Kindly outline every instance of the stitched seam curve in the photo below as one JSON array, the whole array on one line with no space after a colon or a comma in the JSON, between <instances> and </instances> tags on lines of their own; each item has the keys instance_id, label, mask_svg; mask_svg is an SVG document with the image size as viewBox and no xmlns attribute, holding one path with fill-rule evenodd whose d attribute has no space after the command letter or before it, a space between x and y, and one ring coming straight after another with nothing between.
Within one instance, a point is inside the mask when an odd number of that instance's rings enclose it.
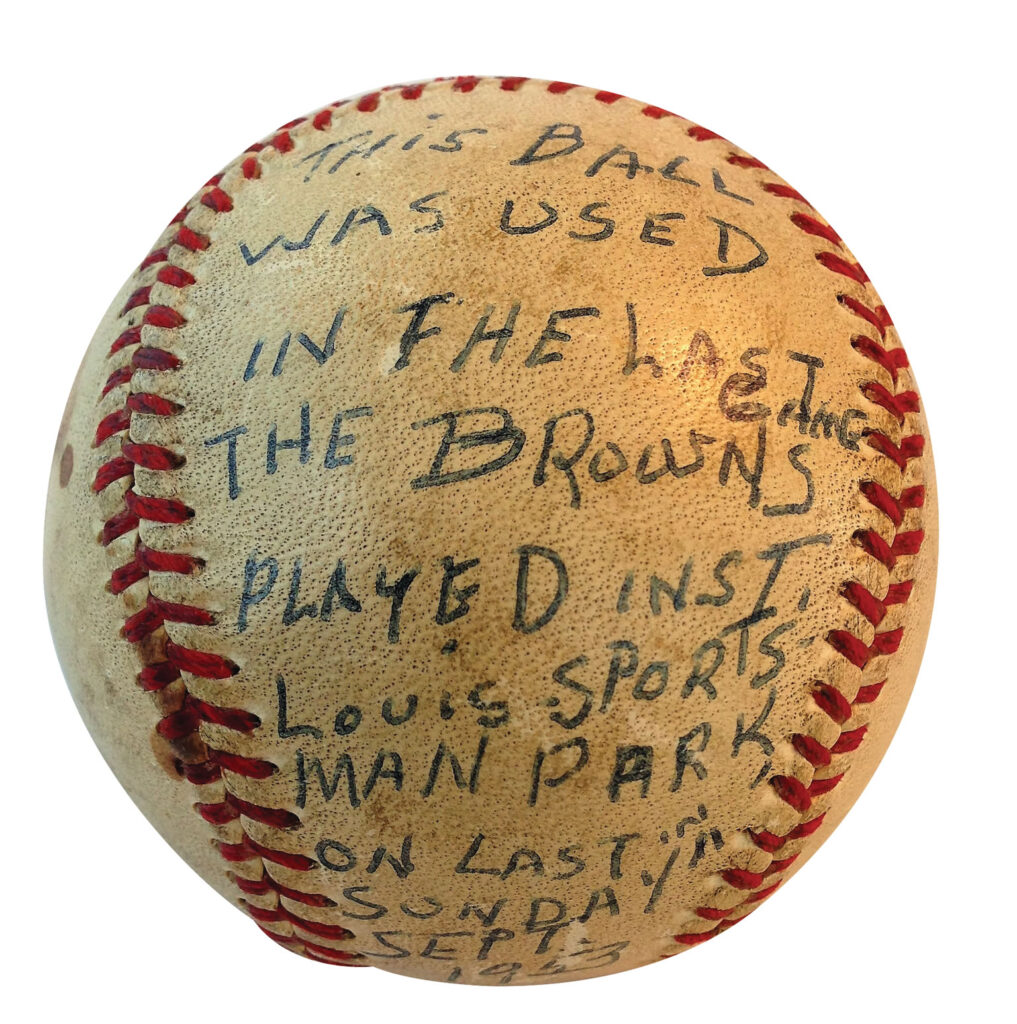
<instances>
[{"instance_id":1,"label":"stitched seam curve","mask_svg":"<svg viewBox=\"0 0 1017 1024\"><path fill-rule=\"evenodd\" d=\"M195 809L211 826L241 828L240 841L215 843L226 863L245 863L258 877L229 873L241 894L259 897L267 906L241 898L243 908L273 940L314 960L346 966L365 966L364 957L329 944L354 938L346 928L320 922L288 908L284 900L312 909L336 906L329 897L283 884L269 871L269 864L302 874L318 867L314 859L254 840L244 819L276 831L300 827L296 814L242 799L231 787L231 774L258 782L278 772L271 762L210 747L201 737L202 723L249 735L261 725L258 716L240 707L219 706L197 698L186 678L225 680L237 674L238 666L220 655L175 644L167 635L165 624L214 625L215 614L197 606L161 601L147 588L141 608L126 618L121 634L136 647L143 665L137 684L154 695L162 715L155 729L174 749L178 774L196 789ZM140 538L141 523L181 524L195 513L179 499L143 495L135 487L135 468L170 473L184 464L185 456L165 446L134 442L131 431L134 415L172 417L182 406L156 393L132 391L135 371L175 372L183 360L172 351L173 333L187 323L175 306L150 302L154 284L145 284L130 294L120 315L139 321L121 331L110 348L110 358L131 349L130 360L109 375L101 397L123 390L124 404L100 419L94 445L120 437L119 451L100 465L92 485L97 494L122 480L123 504L104 523L100 541L106 547L134 533L132 556L112 570L109 588L114 595L147 583L150 572L190 575L201 571L202 561L189 553L150 549ZM922 455L924 437L902 432L907 417L918 411L918 393L898 387L898 373L909 366L904 351L887 337L892 323L884 307L838 293L837 302L859 320L859 332L850 339L855 350L888 372L893 390L874 380L860 386L864 399L890 412L901 426L897 440L881 432L868 432L865 443L896 466L902 481L895 494L873 480L860 482L861 498L886 518L893 530L889 539L872 529L857 531L853 541L892 574L885 594L875 595L857 580L844 583L841 595L877 628L889 606L907 603L913 581L892 578L903 557L918 554L924 535L921 529L900 530L909 511L922 507L925 488L902 484L909 463ZM799 853L778 857L786 845L811 836L824 821L812 804L839 785L847 768L847 756L863 742L866 727L854 721L855 710L876 700L886 681L860 686L851 698L828 684L817 683L812 693L816 706L842 728L838 739L828 748L804 733L789 738L796 751L816 770L809 786L788 775L769 780L777 796L799 813L799 823L783 835L743 830L753 846L772 856L769 868L755 873L733 865L721 872L722 888L740 897L733 907L700 906L694 912L712 927L673 936L678 945L696 945L733 925L775 890ZM189 227L186 220L199 206L225 216L233 209L233 197L221 188L225 172L210 179L196 198L172 220L169 241L150 252L137 270L142 275L157 266L154 283L183 291L196 281L191 272L172 261L187 253L198 256L212 245L212 238ZM382 94L392 93L407 101L418 99L429 85L444 82L454 91L470 93L482 79L466 76L414 85L391 87L332 105L282 126L269 140L252 145L234 164L244 181L261 178L263 151L290 152L295 144L292 132L325 132L332 126L334 112L344 107L366 113L378 110ZM800 206L788 217L798 229L831 244L815 258L826 269L868 289L868 276L845 256L840 238L795 190L779 182L763 182L762 191ZM877 631L871 644L845 630L830 631L825 641L861 672L874 659L897 651L903 630ZM734 166L767 171L765 164L732 151L725 159ZM702 126L690 125L686 135L695 142L726 141ZM499 89L512 92L521 88L528 78L500 78ZM568 82L543 83L547 93L558 95L577 88ZM654 120L676 116L649 104L638 111ZM623 97L602 91L590 94L593 100L611 105Z\"/></svg>"},{"instance_id":2,"label":"stitched seam curve","mask_svg":"<svg viewBox=\"0 0 1017 1024\"><path fill-rule=\"evenodd\" d=\"M899 424L897 440L877 430L864 431L865 444L892 462L900 479L895 494L872 479L859 482L860 496L889 522L889 539L875 529L858 529L852 539L864 553L880 562L891 576L884 594L874 594L859 580L843 582L839 594L876 628L871 644L848 630L830 630L824 641L858 670L859 685L850 699L842 690L817 680L811 694L816 707L840 727L840 734L829 747L804 732L788 737L797 754L815 770L809 786L792 776L778 775L768 780L777 796L798 813L799 822L783 834L745 829L743 834L753 846L772 857L763 871L750 871L733 864L720 872L722 906L700 905L694 912L711 927L673 936L682 947L700 944L738 923L779 887L786 872L801 854L801 848L787 851L819 830L827 813L815 805L841 783L850 767L849 754L861 747L868 727L857 719L857 711L876 701L888 680L865 684L861 673L878 658L896 653L903 639L903 629L878 630L890 606L907 604L914 586L911 578L897 579L905 556L918 555L924 539L922 527L901 530L909 511L923 508L926 488L921 484L904 486L909 464L922 456L926 440L921 433L904 433L907 417L920 411L917 391L901 387L900 372L910 367L905 351L888 333L894 325L885 307L838 291L835 300L867 328L849 337L852 348L888 373L893 390L873 379L858 385L864 400L888 411ZM861 266L847 257L839 234L822 219L800 193L781 182L756 182L764 193L796 204L788 219L802 232L830 243L832 248L815 254L820 266L871 291L870 279ZM725 160L735 167L770 171L760 160L730 151ZM687 134L696 141L725 140L711 131L692 125Z\"/></svg>"}]
</instances>

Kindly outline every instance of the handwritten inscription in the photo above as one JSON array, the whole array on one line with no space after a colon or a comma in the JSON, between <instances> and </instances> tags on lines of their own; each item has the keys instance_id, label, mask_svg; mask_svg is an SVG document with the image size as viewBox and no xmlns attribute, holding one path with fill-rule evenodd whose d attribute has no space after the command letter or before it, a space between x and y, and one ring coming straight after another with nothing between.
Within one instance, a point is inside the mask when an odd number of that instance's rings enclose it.
<instances>
[{"instance_id":1,"label":"handwritten inscription","mask_svg":"<svg viewBox=\"0 0 1017 1024\"><path fill-rule=\"evenodd\" d=\"M306 203L240 235L227 251L245 280L352 265L377 253L383 266L478 239L509 262L540 252L540 267L594 266L613 249L670 284L652 301L631 277L609 289L598 275L556 276L543 303L532 289L463 281L458 261L388 286L357 274L330 277L321 317L290 311L235 349L235 378L246 413L208 429L203 452L221 495L242 516L250 500L281 486L326 510L333 495L358 501L373 488L411 517L418 507L432 517L497 492L498 501L545 508L581 533L615 497L625 516L643 500L660 517L707 492L753 527L713 549L699 533L649 551L645 536L592 560L561 536L543 536L539 516L485 532L483 543L454 536L423 553L407 541L374 548L373 537L335 536L327 547L294 530L281 539L256 529L242 548L222 618L242 642L268 634L286 638L285 650L338 648L378 668L379 681L280 660L260 663L281 785L308 825L337 919L348 922L367 961L445 961L449 978L509 983L608 969L626 955L629 943L587 937L588 923L660 912L672 893L737 846L728 814L714 798L719 777L744 797L787 769L785 695L808 683L788 670L817 639L808 580L834 541L823 516L825 460L857 458L869 416L851 405L810 335L785 345L776 319L740 331L728 311L711 323L704 294L733 298L767 281L775 248L736 170L696 162L672 134L652 156L622 138L594 141L581 124L561 122L515 130L509 147L500 125L457 122L434 111L396 132L377 127L325 136L325 145L286 157ZM492 807L511 809L531 822L570 819L568 809L597 803L616 827L521 831L525 842L492 825ZM387 818L408 800L434 811L451 803L462 826L439 849L432 833ZM497 191L470 192L464 156L482 148L504 171ZM413 193L397 197L373 167L415 164ZM507 637L505 664L477 655L475 637ZM549 186L548 167L574 183L568 191ZM653 202L635 205L641 181Z\"/></svg>"},{"instance_id":2,"label":"handwritten inscription","mask_svg":"<svg viewBox=\"0 0 1017 1024\"><path fill-rule=\"evenodd\" d=\"M830 535L814 535L774 544L747 560L739 550L726 552L712 565L710 589L690 588L696 561L688 559L676 587L657 575L650 578L648 601L652 615L666 614L660 593L668 594L668 615L680 616L688 606L739 610L679 663L667 652L644 651L627 636L570 655L529 685L533 706L546 709L548 723L564 734L558 742L537 741L529 757L515 758L521 792L530 806L553 799L569 799L567 784L597 776L609 802L646 798L655 785L673 792L706 777L712 757L738 758L752 749L768 758L775 748L764 727L775 700L775 684L786 663L786 645L811 643L812 637L797 635L797 617L784 618L769 598L788 561L815 546L829 545ZM333 707L323 719L295 721L290 714L287 681L281 673L277 678L278 736L285 740L321 740L327 732L347 740L371 717L391 730L392 740L371 753L349 749L329 764L300 747L295 751L296 804L339 799L356 809L378 790L395 792L414 787L425 800L448 785L471 795L486 793L484 763L494 755L498 735L522 710L498 682L479 679L462 699L445 690L438 698L410 689L371 708L360 699ZM734 737L730 749L719 754L711 744L713 725L706 719L676 733L663 751L658 742L628 742L604 748L581 731L597 717L610 714L623 702L647 706L672 694L704 711L723 689L742 677L763 695L735 713L728 731ZM516 603L510 629L529 634L541 631L569 605L569 572L562 557L549 549L531 546L517 550ZM347 615L363 614L363 605L345 588L346 564L338 562L321 600L300 603L301 562L295 561L281 624L291 627L306 619L330 620L337 607ZM445 557L434 622L437 627L460 623L471 614L484 614L481 582L458 581L466 572L477 573L480 558L457 561ZM254 555L247 560L237 628L248 629L253 608L270 599L278 574L278 561ZM430 749L399 750L404 725L425 718L457 723L455 741L441 739ZM554 566L557 588L541 597L539 614L534 614L528 594L530 561L539 554ZM389 604L388 639L400 643L399 617L419 567L400 576L400 585L378 589ZM633 572L620 582L612 611L621 619L632 611ZM756 783L769 771L770 760L762 761ZM807 590L797 604L799 614L808 606ZM272 621L262 616L258 626L266 629Z\"/></svg>"},{"instance_id":3,"label":"handwritten inscription","mask_svg":"<svg viewBox=\"0 0 1017 1024\"><path fill-rule=\"evenodd\" d=\"M605 433L594 408L544 408L541 422L520 422L513 410L495 405L435 410L434 414L402 424L380 422L372 407L360 404L322 410L306 401L262 429L262 440L251 437L252 428L243 422L205 440L206 447L224 452L224 482L234 500L253 473L275 474L287 459L287 472L313 462L330 471L355 464L357 437L353 420L371 436L393 430L419 437L420 462L405 468L404 486L416 490L463 484L507 470L524 468L533 487L555 487L574 510L582 507L584 489L625 478L641 486L676 482L703 472L712 473L721 488L742 484L748 506L771 518L809 512L816 494L808 458L813 440L831 441L856 452L867 415L857 408L833 409L827 400L816 401L824 360L808 353L788 352L784 359L803 370L798 396L777 396L779 412L766 403L770 352L759 346L744 350L738 360L742 369L720 378L721 360L709 335L700 329L695 334L676 376L680 382L696 377L719 382L717 404L730 424L756 423L755 436L719 436L693 424L676 435L625 443ZM392 334L380 343L398 352L387 372L397 373L411 367L420 345L452 352L447 372L463 374L487 352L487 363L495 366L515 352L525 370L544 372L569 358L570 349L587 344L585 325L600 318L602 310L589 304L547 312L542 330L526 339L516 328L522 304L510 305L499 328L492 326L495 305L484 306L470 334L449 346L439 311L454 302L454 291L427 295L392 311ZM352 318L344 305L337 310L325 338L319 342L303 331L286 332L266 356L267 339L257 339L241 375L246 383L265 373L277 378L296 357L304 370L326 369L337 353L337 342ZM636 305L627 304L628 342L616 370L622 378L640 371L660 380L665 372L653 353L641 353ZM788 446L782 454L798 485L766 500L767 468L774 465L774 429L795 429L809 439Z\"/></svg>"},{"instance_id":4,"label":"handwritten inscription","mask_svg":"<svg viewBox=\"0 0 1017 1024\"><path fill-rule=\"evenodd\" d=\"M582 178L594 185L604 177L626 182L652 175L675 186L679 200L683 192L707 190L718 200L718 211L696 214L690 225L689 213L679 207L647 211L633 223L620 224L612 203L603 195L591 195L568 210L547 196L507 194L492 209L490 219L504 235L516 236L560 234L564 243L604 243L618 234L628 234L660 253L687 255L691 245L703 276L711 277L748 273L764 266L769 258L766 246L738 221L738 209L755 205L752 199L729 188L719 167L704 168L706 181L691 176L689 156L674 153L656 167L642 160L636 150L622 143L592 152L580 124L557 123L543 127L521 153L507 162L510 168L526 168L552 161L566 169L582 167ZM370 194L339 210L327 208L309 216L294 234L292 229L238 242L240 256L249 268L269 257L278 258L312 249L338 249L359 239L367 244L403 234L426 235L444 229L454 195L449 185L442 184L397 206ZM448 156L460 153L492 130L481 126L458 127L441 136L442 113L430 113L420 131L411 134L367 129L337 139L297 159L296 167L304 184L367 160L408 159L413 152ZM703 248L703 238L713 238L711 249ZM682 230L685 224L698 230Z\"/></svg>"}]
</instances>

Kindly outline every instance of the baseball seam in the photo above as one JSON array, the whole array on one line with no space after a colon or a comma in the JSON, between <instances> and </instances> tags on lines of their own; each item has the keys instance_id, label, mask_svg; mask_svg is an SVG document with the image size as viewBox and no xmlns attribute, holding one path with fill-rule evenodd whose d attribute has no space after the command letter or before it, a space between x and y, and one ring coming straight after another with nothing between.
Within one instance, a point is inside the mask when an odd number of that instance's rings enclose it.
<instances>
[{"instance_id":1,"label":"baseball seam","mask_svg":"<svg viewBox=\"0 0 1017 1024\"><path fill-rule=\"evenodd\" d=\"M162 601L147 588L141 607L126 618L121 633L137 649L142 666L137 683L155 697L162 715L155 730L173 747L178 774L196 788L196 810L212 827L240 829L240 841L215 841L223 859L252 873L229 875L245 897L258 897L266 906L242 897L241 905L272 939L314 960L348 966L364 966L364 957L331 944L350 942L353 933L289 909L283 900L311 909L336 906L329 897L282 884L269 870L269 863L301 874L319 867L314 859L255 841L244 824L244 818L279 831L301 826L295 813L243 800L230 784L231 774L257 782L277 773L274 763L213 748L202 739L202 723L249 735L262 725L258 716L242 708L220 706L199 699L186 678L225 680L237 674L239 666L221 655L174 644L164 624L212 625L215 613L196 606ZM134 533L132 557L112 570L109 589L116 596L147 583L150 572L190 575L201 571L202 560L190 554L149 548L140 538L140 523L184 524L195 511L176 498L143 495L135 486L135 469L170 473L184 464L185 456L167 447L132 440L133 416L172 417L182 406L156 393L132 391L136 371L175 372L183 362L172 350L172 333L187 322L172 305L150 302L154 283L183 291L196 279L173 259L199 255L212 245L210 237L188 226L188 217L200 207L228 216L234 199L220 187L226 171L208 181L197 199L171 221L169 237L143 260L136 273L147 276L157 266L153 282L134 289L120 314L132 321L111 344L109 358L133 349L128 362L110 373L100 397L123 391L124 404L99 420L95 446L119 437L119 450L99 466L92 487L98 494L120 481L124 499L104 524L99 542L108 547ZM832 746L802 732L787 739L814 772L809 786L789 774L769 779L776 795L797 812L800 821L784 835L746 829L742 833L755 848L772 857L765 871L751 871L733 864L722 871L714 905L696 907L694 913L710 927L673 936L680 946L698 944L735 924L775 890L800 851L781 857L772 856L818 831L826 814L813 806L840 783L849 765L845 758L862 743L866 729L857 712L877 699L887 679L869 682L871 663L898 650L903 629L876 631L871 642L843 629L829 632L825 642L859 670L859 686L851 699L832 685L816 682L812 693L816 706L842 729ZM881 597L855 579L842 585L841 594L876 629L892 605L904 605L911 594L912 580L896 578L907 558L919 552L925 532L911 522L924 503L924 485L904 485L910 463L921 456L925 439L918 433L903 434L906 421L919 410L916 391L899 386L908 362L885 308L838 292L836 301L861 324L850 344L887 373L892 389L874 379L860 385L863 398L889 412L899 425L896 439L876 430L864 435L869 447L896 466L901 480L896 495L871 479L860 482L861 498L889 522L889 534L861 528L854 542L888 571L892 580ZM262 151L290 152L295 144L291 132L327 131L336 110L345 106L367 114L378 109L383 93L414 101L430 85L446 81L453 91L470 93L482 79L465 76L409 86L394 86L335 104L283 126L270 138L249 148L234 164L245 181L260 178ZM762 191L796 204L788 219L800 230L831 245L815 257L823 267L868 291L869 280L860 266L844 256L840 236L816 214L800 194L781 182L759 182ZM690 125L685 133L695 142L727 141L702 126ZM731 151L726 162L738 167L768 171L764 163ZM499 88L510 93L522 87L526 78L500 78ZM648 104L638 112L655 120L676 116ZM566 82L544 83L548 94L562 94L577 87ZM623 97L602 91L590 94L597 101L611 105Z\"/></svg>"},{"instance_id":2,"label":"baseball seam","mask_svg":"<svg viewBox=\"0 0 1017 1024\"><path fill-rule=\"evenodd\" d=\"M815 770L809 786L791 775L774 775L769 781L777 796L799 814L799 822L784 834L746 829L742 832L752 845L772 857L763 871L751 871L733 864L719 874L723 884L715 895L718 904L696 907L695 916L711 924L708 928L676 934L673 939L682 946L697 945L734 926L781 885L783 873L799 858L802 849L784 850L813 835L823 824L827 811L814 806L841 783L850 766L845 757L861 746L868 728L858 713L877 699L889 679L881 670L877 682L865 682L880 658L897 653L903 638L903 629L877 630L890 607L908 603L914 580L895 578L905 558L919 554L925 534L919 522L917 528L901 529L911 512L922 509L926 496L924 483L904 485L910 463L922 456L926 440L921 433L903 433L908 417L920 411L917 390L901 387L900 373L910 366L904 349L888 336L894 325L884 305L870 305L841 291L835 295L840 306L862 321L878 338L865 333L852 334L849 342L859 354L881 367L889 376L893 391L874 379L858 385L864 400L889 412L899 425L897 441L881 431L864 430L865 444L893 463L901 479L895 495L875 480L859 481L860 497L888 521L893 530L888 538L872 527L856 530L852 542L886 569L891 577L881 598L856 579L843 583L839 594L875 628L871 643L847 630L830 630L825 638L830 647L859 670L859 684L852 699L831 684L815 680L812 695L816 707L841 728L838 738L828 746L804 732L788 737L795 752ZM758 182L765 193L794 202L799 207L788 217L798 229L843 251L842 239L830 225L819 219L805 197L783 182ZM870 278L859 264L832 250L817 252L816 259L826 269L871 291ZM768 171L767 165L752 157L730 151L726 162L738 167ZM688 134L697 140L722 139L714 133L693 126Z\"/></svg>"}]
</instances>

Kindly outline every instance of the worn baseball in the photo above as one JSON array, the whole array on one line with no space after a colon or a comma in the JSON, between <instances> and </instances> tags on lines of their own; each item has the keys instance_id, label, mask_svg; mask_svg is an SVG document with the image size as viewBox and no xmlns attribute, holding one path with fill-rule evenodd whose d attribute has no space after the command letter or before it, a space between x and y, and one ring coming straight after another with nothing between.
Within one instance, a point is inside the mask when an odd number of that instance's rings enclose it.
<instances>
[{"instance_id":1,"label":"worn baseball","mask_svg":"<svg viewBox=\"0 0 1017 1024\"><path fill-rule=\"evenodd\" d=\"M211 178L176 216L116 296L84 357L56 443L46 529L46 584L54 638L71 690L95 742L139 807L184 860L280 945L314 960L455 982L517 984L584 979L657 961L707 941L745 918L797 870L845 815L885 752L916 677L932 607L936 542L934 468L915 379L891 318L862 268L821 214L765 165L711 131L656 107L593 89L515 78L459 78L374 92L294 120ZM818 914L857 912L866 894L832 891Z\"/></svg>"}]
</instances>

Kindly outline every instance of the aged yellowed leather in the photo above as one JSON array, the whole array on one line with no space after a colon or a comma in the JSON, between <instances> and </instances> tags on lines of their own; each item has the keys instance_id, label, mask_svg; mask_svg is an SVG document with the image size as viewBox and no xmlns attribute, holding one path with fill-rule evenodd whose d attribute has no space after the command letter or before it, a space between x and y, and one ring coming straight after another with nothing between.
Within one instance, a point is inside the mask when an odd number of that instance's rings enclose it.
<instances>
[{"instance_id":1,"label":"aged yellowed leather","mask_svg":"<svg viewBox=\"0 0 1017 1024\"><path fill-rule=\"evenodd\" d=\"M555 83L493 77L396 88L316 112L248 151L198 192L116 297L86 353L57 442L46 532L46 584L56 648L84 720L121 783L182 858L286 947L317 959L445 980L494 984L569 980L626 969L685 950L738 921L799 868L852 805L888 745L915 679L931 610L936 554L935 483L926 425L895 328L863 270L820 215L768 168L704 128L627 98ZM153 919L167 911L152 879Z\"/></svg>"}]
</instances>

